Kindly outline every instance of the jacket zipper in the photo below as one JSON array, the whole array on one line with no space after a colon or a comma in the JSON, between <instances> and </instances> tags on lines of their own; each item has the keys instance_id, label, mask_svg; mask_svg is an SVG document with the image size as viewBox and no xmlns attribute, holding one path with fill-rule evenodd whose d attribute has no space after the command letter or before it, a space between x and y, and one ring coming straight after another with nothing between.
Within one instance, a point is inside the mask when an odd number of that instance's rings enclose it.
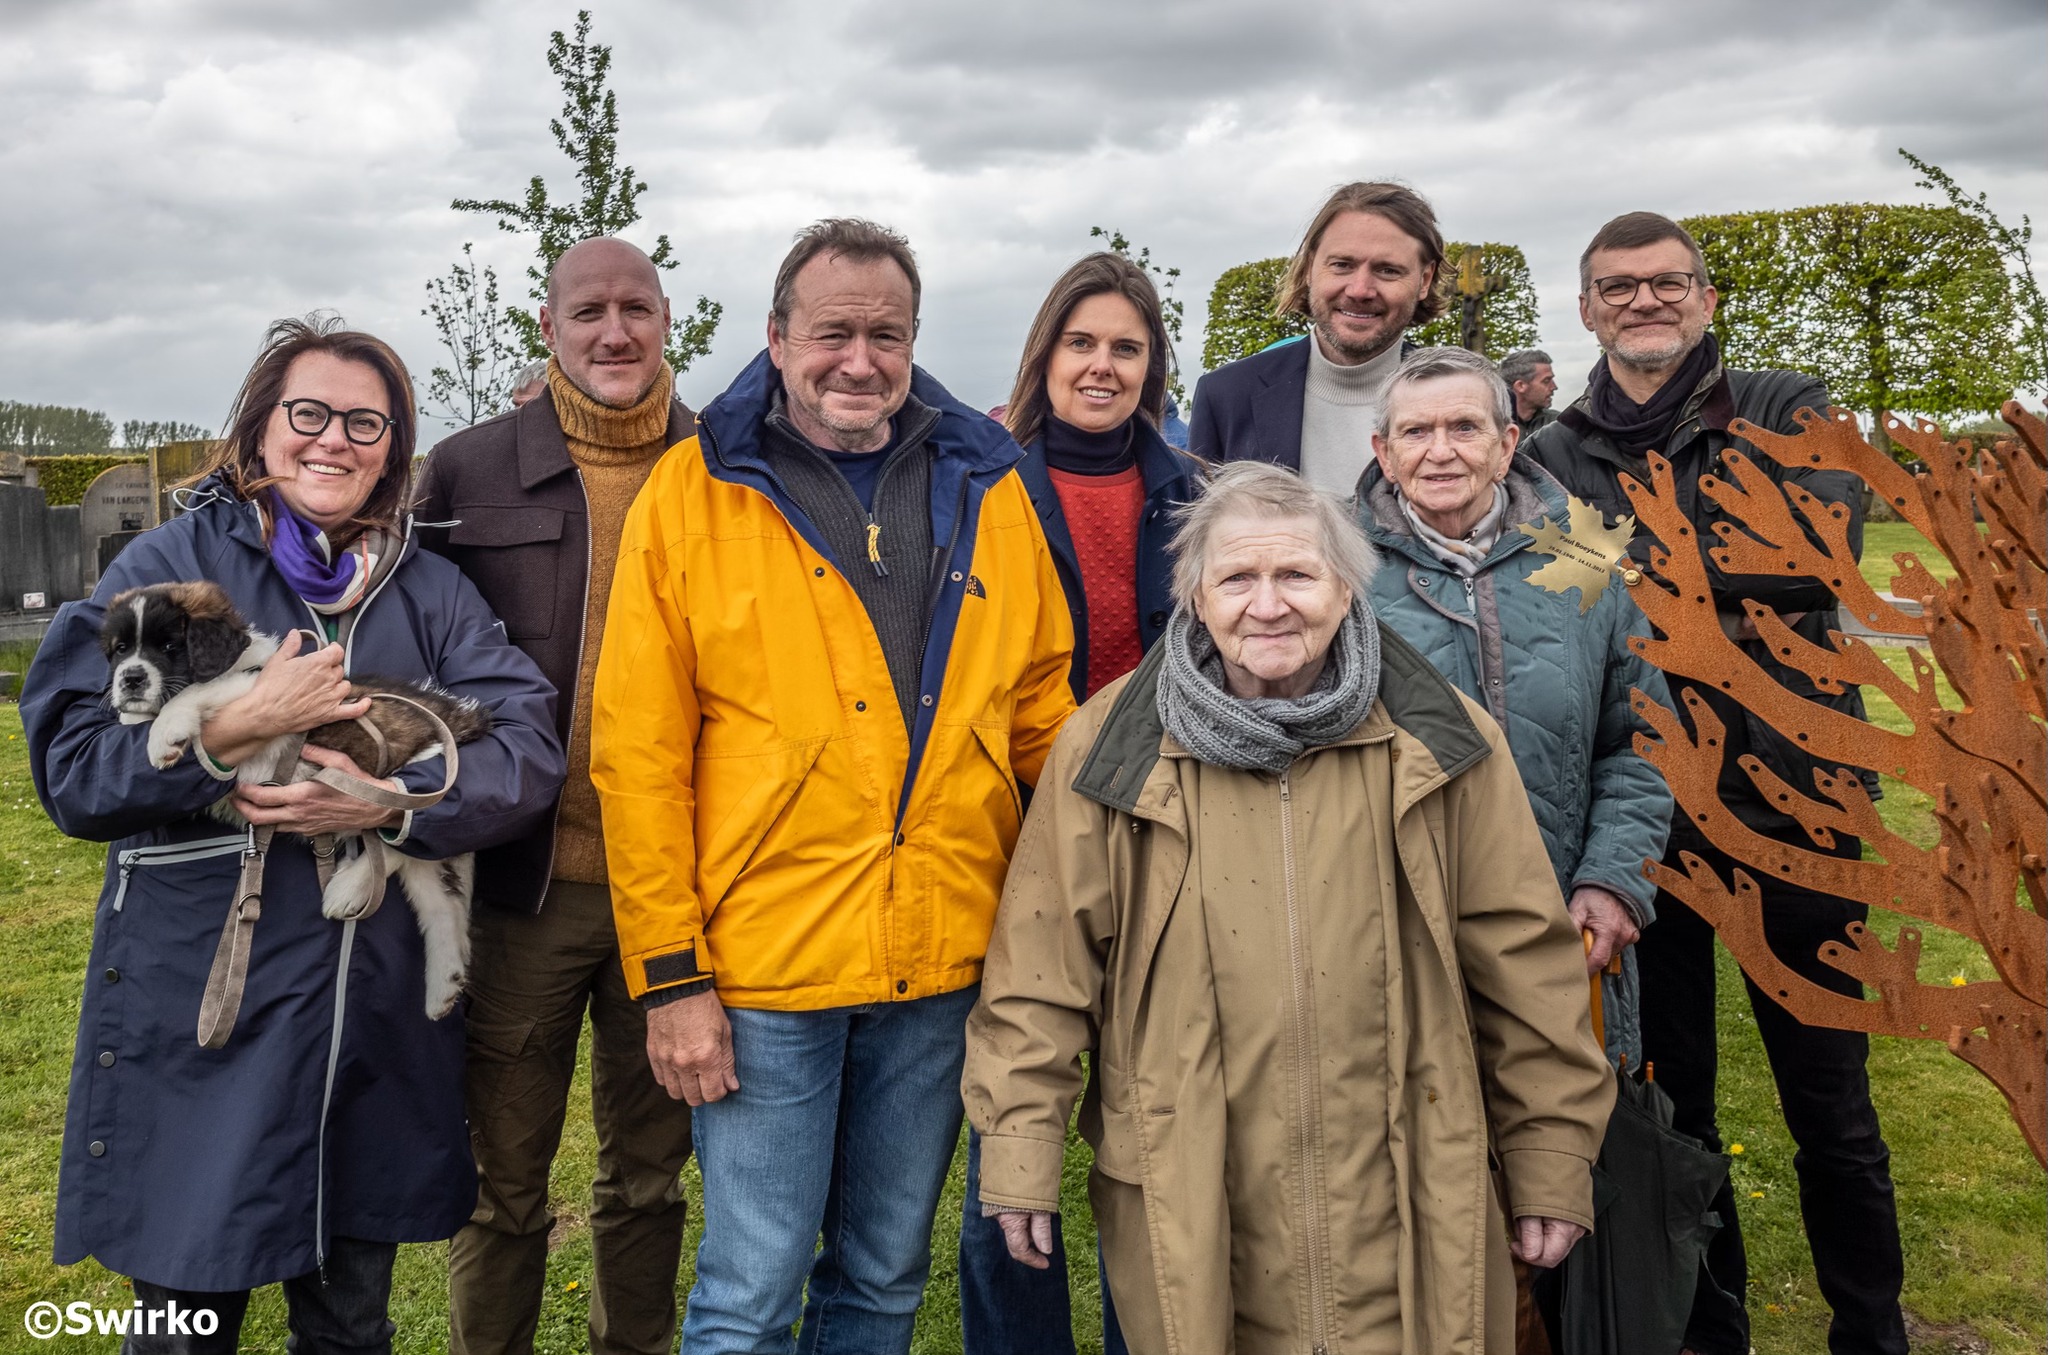
<instances>
[{"instance_id":1,"label":"jacket zipper","mask_svg":"<svg viewBox=\"0 0 2048 1355\"><path fill-rule=\"evenodd\" d=\"M1327 1355L1325 1249L1315 1202L1322 1191L1316 1170L1318 1133L1312 1079L1316 1077L1312 1011L1306 990L1307 959L1302 934L1291 804L1291 772L1284 769L1279 775L1284 902L1286 911L1292 1008L1300 1171L1301 1223L1309 1290L1311 1355Z\"/></svg>"},{"instance_id":2,"label":"jacket zipper","mask_svg":"<svg viewBox=\"0 0 2048 1355\"><path fill-rule=\"evenodd\" d=\"M330 1040L322 1094L316 1155L316 1187L315 1218L316 1266L323 1284L326 1280L327 1232L325 1213L326 1159L326 1135L346 1013L348 975L357 923L354 919L344 922L338 959ZM352 647L354 636L370 606L391 582L402 563L407 546L411 544L410 520L399 546L399 559L356 608L354 620L342 642L344 650L344 676L352 676ZM308 602L307 609L315 624L317 635L325 635L325 619Z\"/></svg>"},{"instance_id":3,"label":"jacket zipper","mask_svg":"<svg viewBox=\"0 0 2048 1355\"><path fill-rule=\"evenodd\" d=\"M132 849L118 853L119 881L111 911L118 913L122 911L131 876L138 867L146 865L169 864L221 855L240 849L245 840L245 835L238 834L154 847Z\"/></svg>"},{"instance_id":4,"label":"jacket zipper","mask_svg":"<svg viewBox=\"0 0 2048 1355\"><path fill-rule=\"evenodd\" d=\"M594 557L587 490L578 467L573 472L585 501L585 520L586 553L582 605L579 615L578 665L577 679L567 697L567 728L571 738L573 734L584 644L587 640L588 605L590 597L591 574ZM558 795L548 828L548 855L546 869L541 878L544 893L548 882L552 881L552 869L558 850L557 836L561 799Z\"/></svg>"}]
</instances>

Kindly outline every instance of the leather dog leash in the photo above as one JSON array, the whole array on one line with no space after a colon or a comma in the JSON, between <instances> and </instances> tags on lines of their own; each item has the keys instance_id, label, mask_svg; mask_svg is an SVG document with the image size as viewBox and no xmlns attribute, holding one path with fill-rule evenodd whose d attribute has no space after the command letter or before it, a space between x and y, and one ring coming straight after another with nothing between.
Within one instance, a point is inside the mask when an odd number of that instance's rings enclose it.
<instances>
[{"instance_id":1,"label":"leather dog leash","mask_svg":"<svg viewBox=\"0 0 2048 1355\"><path fill-rule=\"evenodd\" d=\"M222 1049L233 1031L243 997L254 927L261 914L263 876L275 827L250 825L233 902L219 939L204 988L197 1026L198 1044L207 1049ZM458 746L451 730L434 712L421 703L390 693L370 693L372 700L387 700L413 707L431 723L440 739L445 763L443 786L433 792L402 792L329 768L319 767L300 758L306 735L293 735L279 760L296 764L289 784L312 779L350 796L388 809L404 811L423 809L439 802L452 789L459 767ZM311 840L322 894L332 877L337 850L332 834L321 834ZM384 741L379 731L371 735L381 749ZM371 903L371 914L381 902L381 895Z\"/></svg>"}]
</instances>

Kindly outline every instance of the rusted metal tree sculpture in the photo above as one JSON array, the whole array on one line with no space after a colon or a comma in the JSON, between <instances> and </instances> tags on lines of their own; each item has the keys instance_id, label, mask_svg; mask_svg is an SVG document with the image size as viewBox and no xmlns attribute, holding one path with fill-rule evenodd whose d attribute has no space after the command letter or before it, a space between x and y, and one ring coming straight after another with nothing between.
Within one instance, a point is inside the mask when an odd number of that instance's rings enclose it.
<instances>
[{"instance_id":1,"label":"rusted metal tree sculpture","mask_svg":"<svg viewBox=\"0 0 2048 1355\"><path fill-rule=\"evenodd\" d=\"M1865 442L1847 411L1800 415L1801 432L1783 436L1737 420L1731 429L1783 465L1850 470L1945 553L1957 577L1939 583L1913 554L1897 554L1896 597L1921 600L1922 615L1911 617L1868 586L1847 543L1848 510L1772 481L1739 453L1724 455L1724 475L1702 476L1700 491L1748 531L1720 523L1708 553L1725 572L1823 579L1844 608L1879 633L1925 636L1926 650L1911 649L1911 677L1899 676L1864 640L1834 632L1830 649L1805 642L1768 608L1748 603L1749 619L1776 656L1830 694L1853 682L1882 690L1913 724L1898 734L1803 699L1775 682L1722 631L1693 528L1679 507L1669 461L1651 456L1652 485L1623 477L1642 526L1670 549L1651 552L1657 584L1632 590L1661 638L1635 643L1669 677L1688 718L1634 695L1657 737L1638 736L1639 751L1663 771L1683 809L1707 838L1757 874L1775 876L1953 931L1982 946L1998 979L1952 986L1919 981L1922 931L1906 924L1892 950L1858 925L1819 952L1826 963L1862 981L1875 997L1858 1001L1803 980L1770 951L1754 877L1738 869L1729 882L1688 852L1682 871L1652 864L1655 882L1704 916L1757 985L1808 1024L1941 1041L2000 1088L2036 1157L2048 1164L2048 897L2043 890L2048 841L2048 732L2044 732L2044 535L2048 535L2048 473L2043 421L2009 402L2002 413L2017 434L1986 454L1943 441L1934 425L1891 422L1887 431L1926 463L1916 476ZM1811 788L1787 785L1752 756L1740 760L1751 781L1825 849L1839 832L1859 837L1880 860L1845 860L1777 842L1746 827L1717 797L1725 728L1688 682L1722 690L1822 763ZM1853 768L1874 766L1933 797L1940 842L1922 850L1886 828ZM1947 708L1937 696L1937 667L1961 703Z\"/></svg>"}]
</instances>

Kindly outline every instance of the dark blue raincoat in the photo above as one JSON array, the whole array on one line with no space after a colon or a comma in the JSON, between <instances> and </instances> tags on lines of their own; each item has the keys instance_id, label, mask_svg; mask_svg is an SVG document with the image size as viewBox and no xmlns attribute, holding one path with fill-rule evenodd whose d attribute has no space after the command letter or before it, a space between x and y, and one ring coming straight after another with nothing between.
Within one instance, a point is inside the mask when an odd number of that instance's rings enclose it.
<instances>
[{"instance_id":1,"label":"dark blue raincoat","mask_svg":"<svg viewBox=\"0 0 2048 1355\"><path fill-rule=\"evenodd\" d=\"M90 1255L114 1271L178 1289L231 1292L316 1270L334 1236L407 1243L448 1238L472 1213L478 1187L465 1131L461 1017L425 1018L422 937L395 877L375 915L346 925L322 918L313 862L304 840L280 833L272 846L239 1019L224 1049L201 1049L195 1035L200 998L235 886L244 836L201 812L225 790L189 757L162 772L146 760L147 725L121 725L103 700L110 672L96 640L107 600L126 587L202 578L219 582L252 625L275 634L320 626L270 561L254 508L209 482L191 512L131 542L88 599L60 610L29 674L20 705L39 796L55 824L70 836L111 842L82 1002L63 1140L54 1257L66 1265ZM455 567L407 540L397 569L362 603L348 644L350 673L434 681L491 709L494 730L463 748L457 785L437 806L416 813L400 850L433 860L481 848L545 827L565 770L553 720L554 691ZM415 790L440 786L439 759L406 769L400 778Z\"/></svg>"}]
</instances>

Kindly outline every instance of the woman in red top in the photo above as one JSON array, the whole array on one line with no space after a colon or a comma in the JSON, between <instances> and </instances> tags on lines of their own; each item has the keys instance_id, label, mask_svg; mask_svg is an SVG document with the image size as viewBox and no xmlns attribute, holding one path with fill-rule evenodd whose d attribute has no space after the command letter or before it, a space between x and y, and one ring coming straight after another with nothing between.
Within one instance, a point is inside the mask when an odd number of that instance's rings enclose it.
<instances>
[{"instance_id":1,"label":"woman in red top","mask_svg":"<svg viewBox=\"0 0 2048 1355\"><path fill-rule=\"evenodd\" d=\"M1074 263L1053 286L1032 323L1003 421L1026 452L1017 470L1029 490L1065 589L1076 635L1071 678L1077 703L1133 668L1161 634L1170 614L1169 509L1194 497L1201 464L1168 444L1161 433L1172 354L1156 289L1146 272L1120 255L1099 251ZM970 1135L969 1173L960 1238L961 1309L965 1355L1073 1355L1066 1261L1056 1227L1048 1240L1049 1264L1036 1270L1011 1259L996 1219L983 1216L978 1190L978 1140ZM1103 1293L1105 1354L1124 1355L1106 1287Z\"/></svg>"},{"instance_id":2,"label":"woman in red top","mask_svg":"<svg viewBox=\"0 0 2048 1355\"><path fill-rule=\"evenodd\" d=\"M1146 271L1119 255L1101 251L1079 260L1055 283L1031 326L1003 421L1027 453L1018 471L1029 488L1064 583L1077 634L1072 681L1079 702L1133 667L1162 631L1171 609L1167 584L1168 509L1192 497L1199 463L1168 445L1161 433L1172 354L1157 293Z\"/></svg>"}]
</instances>

